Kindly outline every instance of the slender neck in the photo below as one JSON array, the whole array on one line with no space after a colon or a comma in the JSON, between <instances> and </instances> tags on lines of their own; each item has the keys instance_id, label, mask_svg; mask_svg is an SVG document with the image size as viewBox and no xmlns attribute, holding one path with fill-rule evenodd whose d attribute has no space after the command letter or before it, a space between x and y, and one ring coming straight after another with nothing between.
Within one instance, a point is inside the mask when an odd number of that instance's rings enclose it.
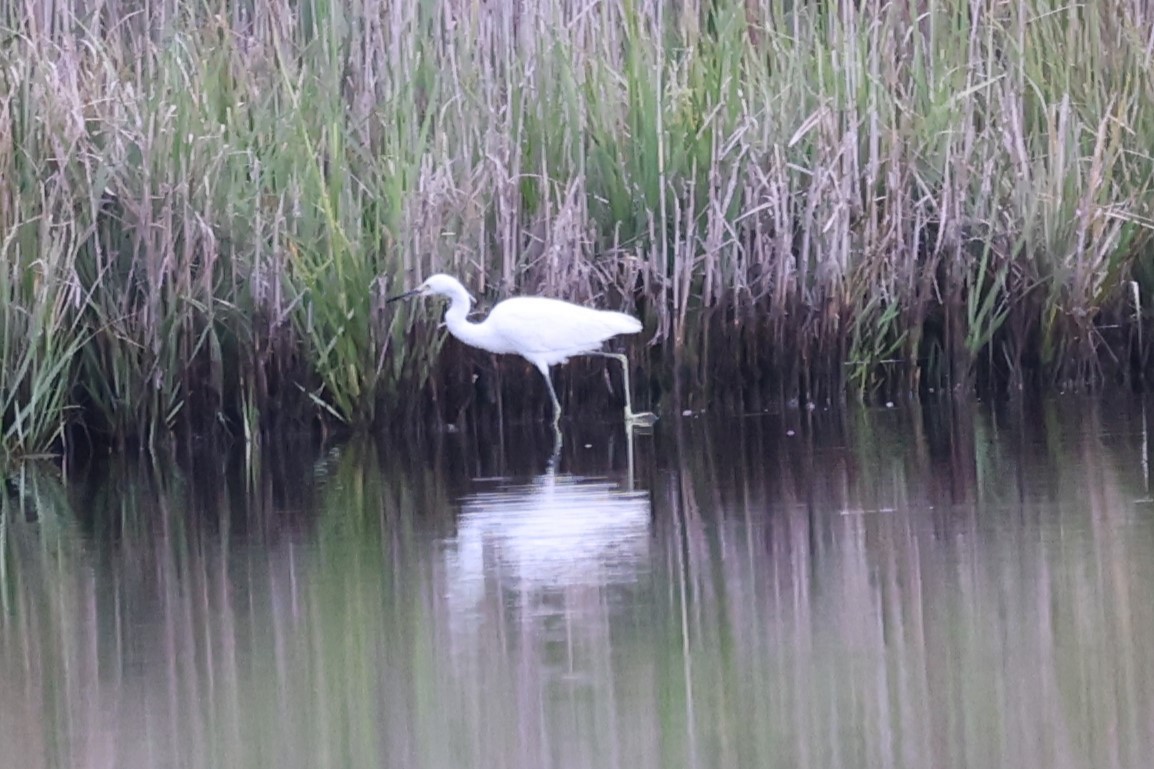
<instances>
[{"instance_id":1,"label":"slender neck","mask_svg":"<svg viewBox=\"0 0 1154 769\"><path fill-rule=\"evenodd\" d=\"M490 338L490 329L486 327L484 323L473 323L467 320L467 315L471 306L471 300L463 287L459 287L450 296L451 303L444 316L444 321L451 334L463 343L489 351L498 352L493 342Z\"/></svg>"}]
</instances>

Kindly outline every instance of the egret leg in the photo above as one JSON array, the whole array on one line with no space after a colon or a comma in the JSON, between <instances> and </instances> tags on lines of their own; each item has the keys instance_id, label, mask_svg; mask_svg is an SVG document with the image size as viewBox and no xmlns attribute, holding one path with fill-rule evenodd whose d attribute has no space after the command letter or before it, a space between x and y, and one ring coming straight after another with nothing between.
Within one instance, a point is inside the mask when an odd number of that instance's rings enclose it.
<instances>
[{"instance_id":1,"label":"egret leg","mask_svg":"<svg viewBox=\"0 0 1154 769\"><path fill-rule=\"evenodd\" d=\"M561 406L552 384L549 372L549 366L542 364L538 364L538 368L544 378L548 388L549 393L551 397L553 408L553 425L558 426L561 414Z\"/></svg>"},{"instance_id":2,"label":"egret leg","mask_svg":"<svg viewBox=\"0 0 1154 769\"><path fill-rule=\"evenodd\" d=\"M651 412L644 412L634 413L631 404L631 392L629 372L629 362L625 354L597 351L589 354L618 360L622 365L625 396L625 421L631 425L652 425L657 419L656 415Z\"/></svg>"}]
</instances>

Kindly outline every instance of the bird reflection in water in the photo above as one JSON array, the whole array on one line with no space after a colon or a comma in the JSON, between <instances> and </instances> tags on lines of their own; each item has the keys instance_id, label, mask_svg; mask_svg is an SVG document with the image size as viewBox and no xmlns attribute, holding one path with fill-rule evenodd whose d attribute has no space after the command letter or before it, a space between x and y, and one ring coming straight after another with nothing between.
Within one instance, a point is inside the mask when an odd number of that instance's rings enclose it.
<instances>
[{"instance_id":1,"label":"bird reflection in water","mask_svg":"<svg viewBox=\"0 0 1154 769\"><path fill-rule=\"evenodd\" d=\"M521 615L571 614L576 601L601 605L611 590L630 587L646 576L650 560L651 501L648 492L632 490L632 461L626 484L606 477L591 477L559 472L558 461L560 434L544 473L526 482L514 482L507 478L475 481L475 490L461 499L456 535L446 542L443 552L450 593L449 604L454 626L463 632L495 613L501 614L510 609ZM627 438L632 450L632 434Z\"/></svg>"}]
</instances>

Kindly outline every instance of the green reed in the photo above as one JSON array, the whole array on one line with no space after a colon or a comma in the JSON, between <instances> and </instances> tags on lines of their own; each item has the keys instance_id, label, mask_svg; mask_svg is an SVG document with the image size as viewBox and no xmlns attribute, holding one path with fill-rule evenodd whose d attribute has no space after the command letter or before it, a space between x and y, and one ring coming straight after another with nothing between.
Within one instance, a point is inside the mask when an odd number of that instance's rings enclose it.
<instances>
[{"instance_id":1,"label":"green reed","mask_svg":"<svg viewBox=\"0 0 1154 769\"><path fill-rule=\"evenodd\" d=\"M4 248L0 417L6 454L55 447L70 425L121 443L153 440L183 426L256 435L274 424L318 419L364 425L412 417L431 403L446 420L460 411L468 366L480 360L443 341L432 307L399 311L381 298L435 270L457 273L487 305L513 292L538 292L640 313L647 332L627 343L638 369L668 398L690 405L778 396L816 399L916 392L923 385L970 389L979 375L993 382L1088 384L1144 374L1149 335L1136 305L1152 306L1149 251L1154 85L1146 46L1152 21L1137 0L1078 6L1041 0L1010 4L912 0L858 4L720 0L674 6L650 0L512 5L449 1L335 3L324 0L182 0L141 16L119 0L7 5L0 17L0 244ZM502 381L530 383L533 372L508 364Z\"/></svg>"}]
</instances>

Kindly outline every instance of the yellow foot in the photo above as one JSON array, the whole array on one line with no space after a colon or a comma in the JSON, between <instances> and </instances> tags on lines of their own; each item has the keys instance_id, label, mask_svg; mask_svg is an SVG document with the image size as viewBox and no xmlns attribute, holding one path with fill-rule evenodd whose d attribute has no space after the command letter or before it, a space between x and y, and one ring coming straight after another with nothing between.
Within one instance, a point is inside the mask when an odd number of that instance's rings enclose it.
<instances>
[{"instance_id":1,"label":"yellow foot","mask_svg":"<svg viewBox=\"0 0 1154 769\"><path fill-rule=\"evenodd\" d=\"M627 424L632 427L648 427L653 425L659 419L653 412L644 412L634 413L627 408L625 411L625 419Z\"/></svg>"}]
</instances>

